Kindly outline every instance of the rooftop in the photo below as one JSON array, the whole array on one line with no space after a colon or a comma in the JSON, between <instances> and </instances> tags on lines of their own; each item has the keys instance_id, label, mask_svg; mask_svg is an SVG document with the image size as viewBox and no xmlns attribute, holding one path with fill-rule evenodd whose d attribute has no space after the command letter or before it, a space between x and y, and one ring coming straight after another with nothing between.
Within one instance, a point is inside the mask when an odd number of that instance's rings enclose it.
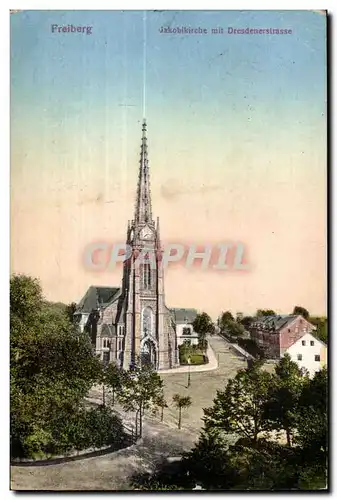
<instances>
[{"instance_id":1,"label":"rooftop","mask_svg":"<svg viewBox=\"0 0 337 500\"><path fill-rule=\"evenodd\" d=\"M120 287L108 287L90 286L86 293L79 303L77 309L77 311L90 313L93 309L96 309L101 306L105 306L112 302L117 295L120 290Z\"/></svg>"}]
</instances>

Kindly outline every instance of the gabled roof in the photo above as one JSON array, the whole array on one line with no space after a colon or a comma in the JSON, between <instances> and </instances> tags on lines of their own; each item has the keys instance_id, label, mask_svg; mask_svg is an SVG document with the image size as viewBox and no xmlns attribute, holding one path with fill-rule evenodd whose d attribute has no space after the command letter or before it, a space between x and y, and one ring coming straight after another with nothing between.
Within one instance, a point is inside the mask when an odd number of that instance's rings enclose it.
<instances>
[{"instance_id":1,"label":"gabled roof","mask_svg":"<svg viewBox=\"0 0 337 500\"><path fill-rule=\"evenodd\" d=\"M327 344L326 344L315 335L314 334L313 332L305 332L307 333L303 333L303 335L295 340L288 348L292 347L294 345L298 342L303 339L304 336L309 336L313 338L313 339L321 344L325 347L327 347Z\"/></svg>"},{"instance_id":2,"label":"gabled roof","mask_svg":"<svg viewBox=\"0 0 337 500\"><path fill-rule=\"evenodd\" d=\"M120 290L120 287L102 287L90 286L86 293L79 303L77 308L77 312L85 312L90 313L93 309L97 309L99 307L104 307L111 303L117 295Z\"/></svg>"},{"instance_id":3,"label":"gabled roof","mask_svg":"<svg viewBox=\"0 0 337 500\"><path fill-rule=\"evenodd\" d=\"M261 328L270 329L275 329L275 331L278 331L291 323L301 315L275 315L273 316L261 316L255 319L253 326L257 326Z\"/></svg>"},{"instance_id":4,"label":"gabled roof","mask_svg":"<svg viewBox=\"0 0 337 500\"><path fill-rule=\"evenodd\" d=\"M100 336L103 337L107 337L111 338L115 336L116 336L116 329L115 325L111 325L105 324L102 326L102 330Z\"/></svg>"},{"instance_id":5,"label":"gabled roof","mask_svg":"<svg viewBox=\"0 0 337 500\"><path fill-rule=\"evenodd\" d=\"M193 323L198 313L196 309L186 308L171 308L170 310L172 314L174 322L177 324L183 324L187 323L188 324Z\"/></svg>"}]
</instances>

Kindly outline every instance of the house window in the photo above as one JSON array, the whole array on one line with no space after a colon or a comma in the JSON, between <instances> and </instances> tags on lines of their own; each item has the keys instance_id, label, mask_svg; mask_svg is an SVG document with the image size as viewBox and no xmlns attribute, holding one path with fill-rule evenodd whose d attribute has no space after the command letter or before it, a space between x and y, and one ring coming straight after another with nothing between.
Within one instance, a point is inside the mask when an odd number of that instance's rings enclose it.
<instances>
[{"instance_id":1,"label":"house window","mask_svg":"<svg viewBox=\"0 0 337 500\"><path fill-rule=\"evenodd\" d=\"M315 361L320 362L320 355L315 355Z\"/></svg>"},{"instance_id":2,"label":"house window","mask_svg":"<svg viewBox=\"0 0 337 500\"><path fill-rule=\"evenodd\" d=\"M306 345L306 341L304 340L302 340L302 346L305 346Z\"/></svg>"},{"instance_id":3,"label":"house window","mask_svg":"<svg viewBox=\"0 0 337 500\"><path fill-rule=\"evenodd\" d=\"M191 335L191 329L188 327L184 327L183 330L183 335Z\"/></svg>"},{"instance_id":4,"label":"house window","mask_svg":"<svg viewBox=\"0 0 337 500\"><path fill-rule=\"evenodd\" d=\"M146 289L150 289L151 287L151 267L150 263L144 263L142 267L142 274L143 288Z\"/></svg>"},{"instance_id":5,"label":"house window","mask_svg":"<svg viewBox=\"0 0 337 500\"><path fill-rule=\"evenodd\" d=\"M118 350L121 351L122 349L122 339L119 339L118 344Z\"/></svg>"},{"instance_id":6,"label":"house window","mask_svg":"<svg viewBox=\"0 0 337 500\"><path fill-rule=\"evenodd\" d=\"M301 361L302 359L302 354L298 354L297 356L297 360Z\"/></svg>"},{"instance_id":7,"label":"house window","mask_svg":"<svg viewBox=\"0 0 337 500\"><path fill-rule=\"evenodd\" d=\"M108 364L110 360L110 353L106 351L107 352L103 352L103 362L104 364Z\"/></svg>"},{"instance_id":8,"label":"house window","mask_svg":"<svg viewBox=\"0 0 337 500\"><path fill-rule=\"evenodd\" d=\"M299 328L297 325L295 328L295 333L298 333L299 329Z\"/></svg>"},{"instance_id":9,"label":"house window","mask_svg":"<svg viewBox=\"0 0 337 500\"><path fill-rule=\"evenodd\" d=\"M314 341L310 341L310 346L314 346L315 342L314 344Z\"/></svg>"},{"instance_id":10,"label":"house window","mask_svg":"<svg viewBox=\"0 0 337 500\"><path fill-rule=\"evenodd\" d=\"M103 339L103 348L106 348L107 346L107 344L106 339Z\"/></svg>"}]
</instances>

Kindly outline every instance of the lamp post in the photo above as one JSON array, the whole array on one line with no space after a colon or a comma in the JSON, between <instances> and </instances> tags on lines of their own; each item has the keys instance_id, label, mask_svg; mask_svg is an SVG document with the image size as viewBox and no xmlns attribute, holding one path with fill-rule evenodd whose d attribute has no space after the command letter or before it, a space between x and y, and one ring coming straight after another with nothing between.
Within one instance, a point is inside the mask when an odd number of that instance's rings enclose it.
<instances>
[{"instance_id":1,"label":"lamp post","mask_svg":"<svg viewBox=\"0 0 337 500\"><path fill-rule=\"evenodd\" d=\"M106 399L105 388L104 377L103 380L103 406L107 405L106 404ZM109 363L109 361L103 358L103 367L104 371L105 371ZM109 353L110 355L110 350ZM103 355L104 357L104 354Z\"/></svg>"},{"instance_id":2,"label":"lamp post","mask_svg":"<svg viewBox=\"0 0 337 500\"><path fill-rule=\"evenodd\" d=\"M191 385L190 367L191 361L190 357L188 357L188 378L187 387L188 389Z\"/></svg>"}]
</instances>

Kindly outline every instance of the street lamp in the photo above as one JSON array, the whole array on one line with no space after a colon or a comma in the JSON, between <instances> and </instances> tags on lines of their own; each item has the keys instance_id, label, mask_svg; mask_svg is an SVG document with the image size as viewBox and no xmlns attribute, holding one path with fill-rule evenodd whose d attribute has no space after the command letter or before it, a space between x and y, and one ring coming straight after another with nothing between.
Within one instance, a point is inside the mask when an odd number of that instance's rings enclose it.
<instances>
[{"instance_id":1,"label":"street lamp","mask_svg":"<svg viewBox=\"0 0 337 500\"><path fill-rule=\"evenodd\" d=\"M106 403L106 399L104 378L103 376L103 405L104 407ZM109 360L106 360L103 356L103 367L104 371L105 371L109 363ZM109 352L110 354L110 351Z\"/></svg>"},{"instance_id":2,"label":"street lamp","mask_svg":"<svg viewBox=\"0 0 337 500\"><path fill-rule=\"evenodd\" d=\"M190 357L188 357L188 378L187 387L188 389L191 385L190 367L191 361Z\"/></svg>"}]
</instances>

